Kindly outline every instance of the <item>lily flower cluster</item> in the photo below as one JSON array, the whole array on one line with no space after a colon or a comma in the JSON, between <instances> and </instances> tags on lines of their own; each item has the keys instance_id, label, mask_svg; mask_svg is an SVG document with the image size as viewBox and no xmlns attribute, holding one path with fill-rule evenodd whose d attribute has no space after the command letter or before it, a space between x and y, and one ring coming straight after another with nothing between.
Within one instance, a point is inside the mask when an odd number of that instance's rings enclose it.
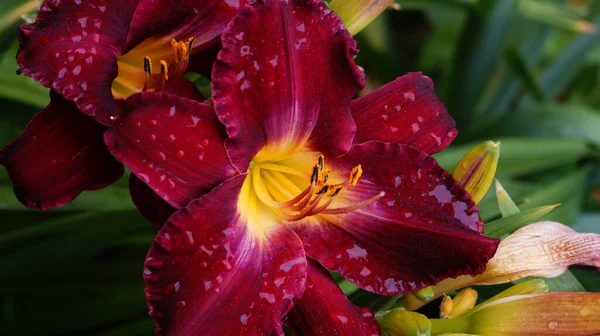
<instances>
[{"instance_id":1,"label":"lily flower cluster","mask_svg":"<svg viewBox=\"0 0 600 336\"><path fill-rule=\"evenodd\" d=\"M47 209L67 204L83 191L105 187L121 177L124 166L131 170L130 193L139 211L159 229L147 255L143 272L150 315L155 318L157 335L283 335L283 324L299 333L323 335L378 335L382 332L370 310L353 306L328 272L336 272L364 290L381 295L404 295L461 275L479 280L501 241L485 236L476 203L465 189L474 188L477 202L491 183L491 177L473 172L451 176L430 155L442 150L458 135L454 122L434 92L432 80L419 73L409 73L371 93L353 100L364 85L364 74L355 63L356 45L339 16L320 0L191 0L176 2L154 0L46 0L35 22L19 28L21 43L17 58L23 72L51 89L51 103L34 117L21 136L0 152L0 161L8 170L18 198L28 207ZM200 72L211 78L212 99L206 101L183 76L186 71ZM361 8L381 12L391 1L376 1ZM362 29L368 20L358 16L354 30Z\"/></svg>"}]
</instances>

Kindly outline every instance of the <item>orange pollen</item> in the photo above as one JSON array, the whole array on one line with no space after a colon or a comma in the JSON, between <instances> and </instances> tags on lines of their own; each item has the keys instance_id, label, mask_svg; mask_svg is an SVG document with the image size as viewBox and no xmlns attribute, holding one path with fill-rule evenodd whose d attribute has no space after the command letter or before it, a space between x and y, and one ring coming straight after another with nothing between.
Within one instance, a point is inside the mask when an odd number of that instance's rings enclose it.
<instances>
[{"instance_id":1,"label":"orange pollen","mask_svg":"<svg viewBox=\"0 0 600 336\"><path fill-rule=\"evenodd\" d=\"M173 51L173 62L169 64L164 60L160 60L160 74L152 74L152 62L149 56L144 56L144 63L145 81L142 91L159 91L163 89L166 82L169 78L170 74L176 77L182 76L185 72L188 64L190 55L195 37L191 37L186 41L177 41L174 39L171 40L171 44Z\"/></svg>"},{"instance_id":2,"label":"orange pollen","mask_svg":"<svg viewBox=\"0 0 600 336\"><path fill-rule=\"evenodd\" d=\"M330 170L325 167L323 155L320 155L317 162L314 166L312 172L310 185L294 198L284 202L270 201L267 202L274 210L276 214L289 221L297 221L309 216L320 214L344 214L361 208L377 200L386 194L382 191L376 195L358 203L345 207L329 209L330 205L333 203L334 199L344 188L356 185L362 173L361 164L354 167L350 173L347 181L337 184L332 184L328 182Z\"/></svg>"}]
</instances>

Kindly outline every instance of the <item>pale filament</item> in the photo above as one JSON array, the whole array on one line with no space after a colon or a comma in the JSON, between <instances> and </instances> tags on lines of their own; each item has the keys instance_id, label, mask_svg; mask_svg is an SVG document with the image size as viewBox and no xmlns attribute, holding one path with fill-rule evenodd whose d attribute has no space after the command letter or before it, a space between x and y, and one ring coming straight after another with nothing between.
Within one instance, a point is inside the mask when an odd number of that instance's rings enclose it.
<instances>
[{"instance_id":1,"label":"pale filament","mask_svg":"<svg viewBox=\"0 0 600 336\"><path fill-rule=\"evenodd\" d=\"M359 164L352 171L347 181L337 184L329 184L329 169L325 169L323 156L321 155L311 174L302 173L290 167L269 163L261 163L251 168L250 172L252 181L252 185L258 199L273 210L278 216L289 221L297 221L309 216L320 214L344 214L366 206L384 196L384 191L361 202L345 207L329 209L335 198L344 188L355 185L363 172ZM296 184L288 179L285 174L301 177L310 177L310 183L305 189L300 191ZM276 201L272 195L277 195L279 199L291 198L286 201ZM296 197L291 197L294 193Z\"/></svg>"}]
</instances>

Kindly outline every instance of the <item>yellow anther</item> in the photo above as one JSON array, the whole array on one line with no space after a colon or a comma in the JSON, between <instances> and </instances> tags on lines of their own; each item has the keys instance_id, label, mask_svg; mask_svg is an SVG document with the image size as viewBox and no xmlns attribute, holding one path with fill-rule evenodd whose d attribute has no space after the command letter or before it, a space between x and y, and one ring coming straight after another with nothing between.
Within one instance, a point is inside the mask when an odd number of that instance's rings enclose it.
<instances>
[{"instance_id":1,"label":"yellow anther","mask_svg":"<svg viewBox=\"0 0 600 336\"><path fill-rule=\"evenodd\" d=\"M329 196L332 197L336 196L343 188L344 190L344 185L342 184L337 184L329 187Z\"/></svg>"},{"instance_id":2,"label":"yellow anther","mask_svg":"<svg viewBox=\"0 0 600 336\"><path fill-rule=\"evenodd\" d=\"M171 44L173 48L173 52L175 63L180 63L187 62L187 59L191 51L192 47L195 37L191 37L186 41L179 41L179 42L174 39L171 40Z\"/></svg>"},{"instance_id":3,"label":"yellow anther","mask_svg":"<svg viewBox=\"0 0 600 336\"><path fill-rule=\"evenodd\" d=\"M160 60L161 66L161 72L165 81L168 80L168 65L166 61L162 60Z\"/></svg>"},{"instance_id":4,"label":"yellow anther","mask_svg":"<svg viewBox=\"0 0 600 336\"><path fill-rule=\"evenodd\" d=\"M355 167L352 170L348 179L348 183L354 186L358 183L359 178L361 177L362 173L363 172L360 164Z\"/></svg>"}]
</instances>

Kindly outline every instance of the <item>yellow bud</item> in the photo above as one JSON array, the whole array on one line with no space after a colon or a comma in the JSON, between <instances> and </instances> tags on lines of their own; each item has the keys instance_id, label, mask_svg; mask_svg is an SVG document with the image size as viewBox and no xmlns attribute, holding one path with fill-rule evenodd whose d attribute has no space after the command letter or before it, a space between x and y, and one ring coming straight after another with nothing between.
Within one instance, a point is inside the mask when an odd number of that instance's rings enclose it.
<instances>
[{"instance_id":1,"label":"yellow bud","mask_svg":"<svg viewBox=\"0 0 600 336\"><path fill-rule=\"evenodd\" d=\"M331 0L329 7L337 13L342 19L349 32L353 35L357 34L360 31L372 21L384 10L388 7L396 8L398 7L393 5L393 0Z\"/></svg>"},{"instance_id":2,"label":"yellow bud","mask_svg":"<svg viewBox=\"0 0 600 336\"><path fill-rule=\"evenodd\" d=\"M396 336L426 336L431 335L431 324L426 316L418 313L406 311L401 309L394 309L378 316L377 320L384 334Z\"/></svg>"},{"instance_id":3,"label":"yellow bud","mask_svg":"<svg viewBox=\"0 0 600 336\"><path fill-rule=\"evenodd\" d=\"M500 154L500 142L486 141L475 147L465 154L457 165L452 174L458 183L465 188L466 191L470 193L475 203L479 203L490 187L494 178Z\"/></svg>"},{"instance_id":4,"label":"yellow bud","mask_svg":"<svg viewBox=\"0 0 600 336\"><path fill-rule=\"evenodd\" d=\"M443 318L449 318L450 315L453 309L453 301L451 297L449 296L444 296L440 305L440 317Z\"/></svg>"},{"instance_id":5,"label":"yellow bud","mask_svg":"<svg viewBox=\"0 0 600 336\"><path fill-rule=\"evenodd\" d=\"M478 295L476 291L470 288L465 288L458 293L453 299L453 307L448 317L453 318L461 316L468 312L468 311L474 307L477 300Z\"/></svg>"},{"instance_id":6,"label":"yellow bud","mask_svg":"<svg viewBox=\"0 0 600 336\"><path fill-rule=\"evenodd\" d=\"M413 293L413 295L421 301L426 303L435 298L435 293L432 286L428 286L418 291Z\"/></svg>"}]
</instances>

